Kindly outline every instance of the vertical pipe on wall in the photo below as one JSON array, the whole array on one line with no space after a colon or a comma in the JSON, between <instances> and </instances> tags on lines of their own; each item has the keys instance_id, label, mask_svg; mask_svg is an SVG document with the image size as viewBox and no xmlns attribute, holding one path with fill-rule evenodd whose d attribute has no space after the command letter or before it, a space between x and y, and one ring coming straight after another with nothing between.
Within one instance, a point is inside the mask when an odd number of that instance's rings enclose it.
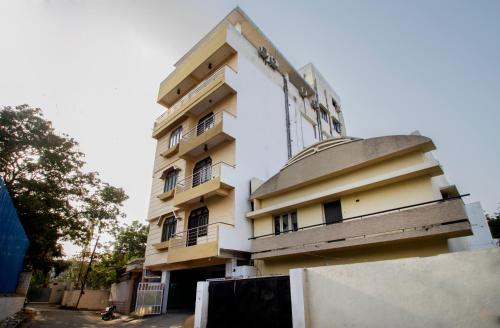
<instances>
[{"instance_id":1,"label":"vertical pipe on wall","mask_svg":"<svg viewBox=\"0 0 500 328\"><path fill-rule=\"evenodd\" d=\"M283 78L283 87L285 99L286 128L287 140L287 144L288 158L289 160L292 156L291 134L290 127L289 103L288 89L288 85L287 78L285 74L281 73L281 74Z\"/></svg>"}]
</instances>

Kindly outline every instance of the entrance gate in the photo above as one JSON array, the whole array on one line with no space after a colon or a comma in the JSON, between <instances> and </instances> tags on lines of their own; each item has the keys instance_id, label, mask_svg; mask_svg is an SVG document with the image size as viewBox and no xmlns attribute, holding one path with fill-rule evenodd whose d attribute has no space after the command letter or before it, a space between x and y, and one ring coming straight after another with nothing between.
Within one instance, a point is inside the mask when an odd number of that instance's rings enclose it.
<instances>
[{"instance_id":1,"label":"entrance gate","mask_svg":"<svg viewBox=\"0 0 500 328\"><path fill-rule=\"evenodd\" d=\"M165 285L164 283L139 283L137 291L136 308L135 310L136 314L142 316L146 315L161 314L163 296Z\"/></svg>"}]
</instances>

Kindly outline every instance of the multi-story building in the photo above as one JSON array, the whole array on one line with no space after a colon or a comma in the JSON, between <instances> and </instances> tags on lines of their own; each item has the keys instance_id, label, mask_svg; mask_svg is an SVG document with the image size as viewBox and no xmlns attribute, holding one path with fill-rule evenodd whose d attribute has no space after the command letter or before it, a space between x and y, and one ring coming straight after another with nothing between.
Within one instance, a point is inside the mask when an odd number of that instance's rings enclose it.
<instances>
[{"instance_id":1,"label":"multi-story building","mask_svg":"<svg viewBox=\"0 0 500 328\"><path fill-rule=\"evenodd\" d=\"M456 187L446 181L441 167L430 152L435 148L431 139L418 135L380 137L365 140L347 137L340 99L333 89L311 63L297 70L241 10L237 7L175 64L175 68L160 85L158 102L167 109L155 122L152 136L157 140L148 220L150 224L145 259L144 286L138 286L139 313L157 313L176 308L194 308L197 280L246 275L286 274L292 268L437 254L449 251L448 239L472 234L469 219L479 219L477 207L464 206ZM457 240L451 249L463 249L471 241Z\"/></svg>"},{"instance_id":2,"label":"multi-story building","mask_svg":"<svg viewBox=\"0 0 500 328\"><path fill-rule=\"evenodd\" d=\"M236 8L174 65L175 69L160 85L158 103L166 107L166 111L154 123L153 136L157 141L148 218L150 226L145 258L146 280L154 281L161 274L161 281L166 285L163 297L163 313L167 308L194 307L196 280L229 276L240 272L242 266L250 262L252 222L245 217L251 209L250 194L253 177L264 180L276 173L291 157L310 145L322 140L344 136L345 130L340 99L311 63L297 71L273 44L240 9Z\"/></svg>"}]
</instances>

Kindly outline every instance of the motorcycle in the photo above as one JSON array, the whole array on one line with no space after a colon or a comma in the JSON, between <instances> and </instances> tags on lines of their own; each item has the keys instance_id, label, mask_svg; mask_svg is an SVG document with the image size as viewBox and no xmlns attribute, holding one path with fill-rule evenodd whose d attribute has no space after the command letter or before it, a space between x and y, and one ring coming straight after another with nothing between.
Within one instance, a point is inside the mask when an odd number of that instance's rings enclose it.
<instances>
[{"instance_id":1,"label":"motorcycle","mask_svg":"<svg viewBox=\"0 0 500 328\"><path fill-rule=\"evenodd\" d=\"M115 318L114 313L115 309L116 311L116 306L114 305L112 306L106 307L106 309L105 310L101 312L101 316L102 320L107 321Z\"/></svg>"}]
</instances>

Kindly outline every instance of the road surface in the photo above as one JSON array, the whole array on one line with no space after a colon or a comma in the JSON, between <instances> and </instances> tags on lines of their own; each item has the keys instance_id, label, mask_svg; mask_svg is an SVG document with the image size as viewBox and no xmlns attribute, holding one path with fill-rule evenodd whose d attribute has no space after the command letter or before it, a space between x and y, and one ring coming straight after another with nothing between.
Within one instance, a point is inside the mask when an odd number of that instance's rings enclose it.
<instances>
[{"instance_id":1,"label":"road surface","mask_svg":"<svg viewBox=\"0 0 500 328\"><path fill-rule=\"evenodd\" d=\"M86 311L64 310L60 309L56 306L41 303L37 304L30 303L27 307L33 309L36 313L32 319L22 327L25 328L69 328L82 327L86 328L95 327L132 327L181 328L182 324L189 315L186 313L175 313L159 316L150 317L145 319L140 319L132 320L125 316L106 322L101 319L98 311Z\"/></svg>"}]
</instances>

